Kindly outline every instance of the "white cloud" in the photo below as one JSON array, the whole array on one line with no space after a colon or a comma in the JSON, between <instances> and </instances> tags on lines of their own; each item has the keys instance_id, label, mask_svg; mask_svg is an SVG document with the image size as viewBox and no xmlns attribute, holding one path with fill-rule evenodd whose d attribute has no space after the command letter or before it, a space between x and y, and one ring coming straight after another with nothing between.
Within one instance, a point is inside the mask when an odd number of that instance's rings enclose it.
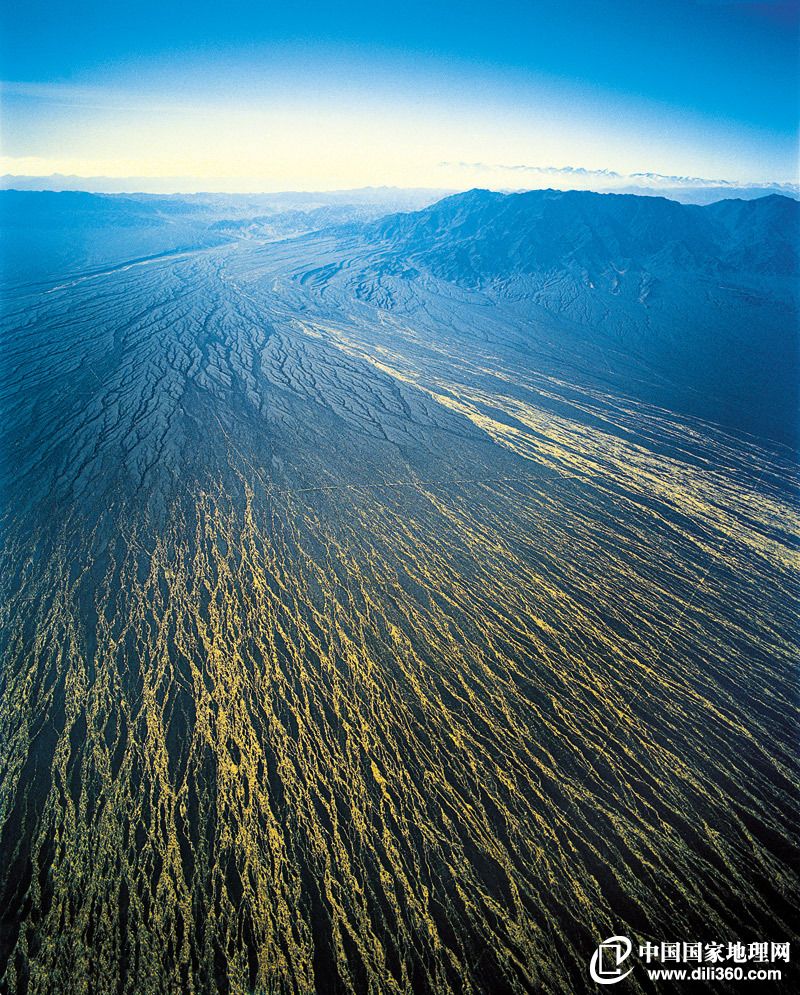
<instances>
[{"instance_id":1,"label":"white cloud","mask_svg":"<svg viewBox=\"0 0 800 995\"><path fill-rule=\"evenodd\" d=\"M662 189L672 192L679 190L730 188L731 192L756 188L770 189L793 195L800 193L800 183L778 183L770 180L747 182L640 171L624 173L608 168L593 169L576 166L543 166L539 165L474 162L441 162L440 166L449 172L456 170L475 182L480 181L492 186L504 180L506 187L513 177L546 178L549 184L561 189L589 189L609 192L633 187L656 191Z\"/></svg>"}]
</instances>

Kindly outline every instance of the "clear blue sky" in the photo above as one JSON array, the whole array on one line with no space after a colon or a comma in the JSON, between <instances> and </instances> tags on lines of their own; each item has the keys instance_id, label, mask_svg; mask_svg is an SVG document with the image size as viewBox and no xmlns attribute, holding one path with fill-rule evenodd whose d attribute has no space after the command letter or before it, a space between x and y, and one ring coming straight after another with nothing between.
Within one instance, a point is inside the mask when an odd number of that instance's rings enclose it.
<instances>
[{"instance_id":1,"label":"clear blue sky","mask_svg":"<svg viewBox=\"0 0 800 995\"><path fill-rule=\"evenodd\" d=\"M501 0L481 3L408 0L398 4L304 0L280 3L140 2L133 4L29 0L4 6L0 22L4 168L14 173L55 171L195 175L264 176L273 185L316 186L403 181L445 186L458 161L710 175L743 180L796 180L798 97L798 3L725 0Z\"/></svg>"}]
</instances>

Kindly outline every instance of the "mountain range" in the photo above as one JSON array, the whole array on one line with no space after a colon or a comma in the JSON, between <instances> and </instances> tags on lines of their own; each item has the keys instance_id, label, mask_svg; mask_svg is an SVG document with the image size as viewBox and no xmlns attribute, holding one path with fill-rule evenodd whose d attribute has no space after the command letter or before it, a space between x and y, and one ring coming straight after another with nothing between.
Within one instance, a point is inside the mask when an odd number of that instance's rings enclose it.
<instances>
[{"instance_id":1,"label":"mountain range","mask_svg":"<svg viewBox=\"0 0 800 995\"><path fill-rule=\"evenodd\" d=\"M644 370L652 385L647 397L746 431L790 442L797 438L798 328L798 276L800 272L800 202L776 194L751 201L725 200L708 206L684 205L663 198L583 192L539 191L509 195L478 189L444 199L419 212L399 214L340 232L356 249L361 264L348 266L346 279L365 290L364 271L381 289L385 307L408 298L432 277L480 295L512 315L512 337L521 348L537 343L543 327L588 355L600 349L599 365L608 364L607 348L615 348L615 364L642 387Z\"/></svg>"},{"instance_id":2,"label":"mountain range","mask_svg":"<svg viewBox=\"0 0 800 995\"><path fill-rule=\"evenodd\" d=\"M800 203L777 194L751 201L723 200L707 206L681 205L665 198L583 192L538 191L509 195L483 190L475 190L443 199L422 211L389 216L370 228L368 234L418 255L448 278L477 284L486 279L578 266L596 275L610 268L631 270L675 268L710 275L750 272L794 276L800 268L800 246L797 239L800 222Z\"/></svg>"},{"instance_id":3,"label":"mountain range","mask_svg":"<svg viewBox=\"0 0 800 995\"><path fill-rule=\"evenodd\" d=\"M92 270L177 251L189 251L244 239L267 247L277 239L297 238L308 259L309 279L346 300L368 301L382 310L424 310L432 293L442 302L454 285L492 305L505 319L504 345L518 349L537 348L546 337L599 371L610 366L639 395L739 430L791 443L797 441L798 363L797 323L800 264L800 202L777 194L753 200L726 199L707 206L687 205L660 197L549 190L510 194L475 189L424 205L423 192L387 190L316 195L98 195L81 192L0 191L0 240L4 283L11 285ZM333 266L317 266L319 254L337 259Z\"/></svg>"}]
</instances>

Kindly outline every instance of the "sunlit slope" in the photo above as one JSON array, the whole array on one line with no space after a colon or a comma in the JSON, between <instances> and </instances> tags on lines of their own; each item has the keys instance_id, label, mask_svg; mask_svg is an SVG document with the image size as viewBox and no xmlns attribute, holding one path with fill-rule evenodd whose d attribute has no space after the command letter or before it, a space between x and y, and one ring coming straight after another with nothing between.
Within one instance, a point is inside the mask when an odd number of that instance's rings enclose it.
<instances>
[{"instance_id":1,"label":"sunlit slope","mask_svg":"<svg viewBox=\"0 0 800 995\"><path fill-rule=\"evenodd\" d=\"M307 244L216 249L69 281L9 302L3 327L3 633L0 905L4 985L13 992L196 992L574 992L583 990L587 961L599 939L621 931L643 939L788 939L799 901L790 829L796 809L797 704L793 655L798 522L786 456L636 402L582 371L567 342L518 353L499 347L514 316L463 290L358 277L356 293L335 278L360 264L352 257L309 259ZM377 305L386 289L408 298L390 311Z\"/></svg>"}]
</instances>

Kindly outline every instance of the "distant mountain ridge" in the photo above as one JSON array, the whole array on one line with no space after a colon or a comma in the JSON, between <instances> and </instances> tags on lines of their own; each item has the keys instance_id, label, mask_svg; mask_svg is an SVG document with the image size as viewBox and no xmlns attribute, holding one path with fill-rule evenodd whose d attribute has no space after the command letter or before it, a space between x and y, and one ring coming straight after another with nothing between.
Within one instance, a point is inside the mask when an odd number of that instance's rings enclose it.
<instances>
[{"instance_id":1,"label":"distant mountain ridge","mask_svg":"<svg viewBox=\"0 0 800 995\"><path fill-rule=\"evenodd\" d=\"M388 309L414 309L429 291L432 278L476 292L508 313L518 348L534 347L544 334L572 343L579 353L613 348L622 363L636 363L647 380L669 385L667 390L653 389L647 397L744 430L792 442L798 438L800 202L777 194L749 201L728 200L705 206L687 205L656 197L553 190L511 194L475 190L448 197L419 212L393 215L367 225L350 225L340 233L360 249L360 269L348 267L349 293Z\"/></svg>"},{"instance_id":2,"label":"distant mountain ridge","mask_svg":"<svg viewBox=\"0 0 800 995\"><path fill-rule=\"evenodd\" d=\"M716 180L687 176L671 176L651 172L624 174L608 169L593 170L577 167L542 167L482 163L442 162L441 166L459 169L472 188L487 185L496 190L511 192L541 187L543 181L563 189L593 190L597 192L665 197L682 203L709 204L727 198L754 199L777 193L800 200L799 184L766 181L745 183L720 179ZM239 180L239 193L231 192L231 178L165 177L122 177L65 175L56 173L43 176L12 174L0 175L0 190L12 189L31 191L82 191L105 194L168 196L286 198L298 205L316 198L319 205L344 201L367 204L386 201L392 196L396 203L390 210L416 209L464 188L463 180L454 187L440 188L367 187L315 193L291 192L264 194L262 183L257 177Z\"/></svg>"},{"instance_id":3,"label":"distant mountain ridge","mask_svg":"<svg viewBox=\"0 0 800 995\"><path fill-rule=\"evenodd\" d=\"M595 272L613 264L619 267L661 270L672 267L698 274L717 275L734 271L791 277L800 273L800 202L776 194L754 200L724 200L708 206L684 205L664 198L579 191L534 191L516 194L502 194L480 189L447 197L425 210L384 218L372 227L369 235L420 258L441 275L473 285L494 278L576 266Z\"/></svg>"},{"instance_id":4,"label":"distant mountain ridge","mask_svg":"<svg viewBox=\"0 0 800 995\"><path fill-rule=\"evenodd\" d=\"M0 279L10 285L66 275L147 256L206 247L239 238L271 239L288 237L349 221L370 221L395 211L424 207L436 198L436 191L369 189L331 193L225 194L189 194L185 195L98 193L75 190L0 190Z\"/></svg>"}]
</instances>

